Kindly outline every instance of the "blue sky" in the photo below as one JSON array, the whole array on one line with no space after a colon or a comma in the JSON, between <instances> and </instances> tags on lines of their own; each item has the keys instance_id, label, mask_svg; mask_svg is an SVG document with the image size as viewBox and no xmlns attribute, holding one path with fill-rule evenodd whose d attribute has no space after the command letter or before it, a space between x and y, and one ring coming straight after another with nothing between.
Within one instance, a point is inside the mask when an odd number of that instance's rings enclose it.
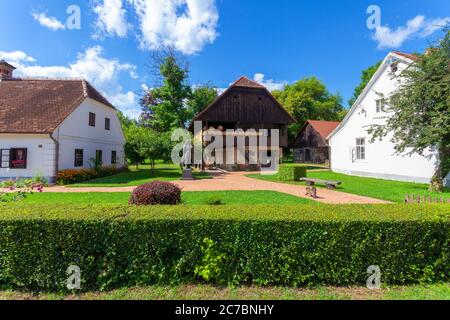
<instances>
[{"instance_id":1,"label":"blue sky","mask_svg":"<svg viewBox=\"0 0 450 320\"><path fill-rule=\"evenodd\" d=\"M428 43L443 35L438 26L450 21L450 2L446 0L371 1L359 0L280 0L90 0L1 0L0 5L2 16L0 23L0 56L17 66L19 76L85 77L106 95L112 102L129 115L135 116L139 113L138 98L144 84L152 87L153 81L146 63L151 50L161 43L174 45L185 55L190 64L190 83L195 84L211 83L223 89L242 75L257 79L272 89L309 76L316 76L325 83L331 92L339 92L347 102L358 82L361 70L380 60L391 50L423 52ZM375 29L367 27L368 5L378 5L382 19ZM73 12L67 13L69 5L79 6L81 29L73 29L65 22Z\"/></svg>"}]
</instances>

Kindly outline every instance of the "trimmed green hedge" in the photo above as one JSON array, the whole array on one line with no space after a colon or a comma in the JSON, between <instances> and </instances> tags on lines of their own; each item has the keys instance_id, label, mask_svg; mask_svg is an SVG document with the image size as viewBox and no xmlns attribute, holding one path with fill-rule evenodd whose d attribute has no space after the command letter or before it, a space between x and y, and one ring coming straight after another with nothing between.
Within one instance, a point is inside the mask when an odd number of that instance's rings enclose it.
<instances>
[{"instance_id":1,"label":"trimmed green hedge","mask_svg":"<svg viewBox=\"0 0 450 320\"><path fill-rule=\"evenodd\" d=\"M278 179L281 181L299 181L301 177L306 177L307 172L307 168L303 166L296 166L290 165L286 166L282 164L279 168L278 175Z\"/></svg>"},{"instance_id":2,"label":"trimmed green hedge","mask_svg":"<svg viewBox=\"0 0 450 320\"><path fill-rule=\"evenodd\" d=\"M75 264L81 268L82 290L103 290L117 287L147 285L159 283L186 283L203 280L218 284L244 284L300 286L318 284L341 285L364 284L368 276L366 270L369 265L380 265L383 283L392 284L449 281L450 205L406 205L282 206L197 206L151 207L83 205L57 206L20 204L0 205L0 287L33 290L66 291L67 267Z\"/></svg>"}]
</instances>

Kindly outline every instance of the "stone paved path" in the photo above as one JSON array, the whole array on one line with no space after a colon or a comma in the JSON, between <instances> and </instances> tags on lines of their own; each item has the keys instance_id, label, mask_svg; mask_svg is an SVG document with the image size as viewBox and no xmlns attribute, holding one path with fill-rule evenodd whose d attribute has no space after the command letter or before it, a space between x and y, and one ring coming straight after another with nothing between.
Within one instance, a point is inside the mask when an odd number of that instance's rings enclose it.
<instances>
[{"instance_id":1,"label":"stone paved path","mask_svg":"<svg viewBox=\"0 0 450 320\"><path fill-rule=\"evenodd\" d=\"M245 190L249 191L262 190L267 190L281 192L303 198L313 199L306 195L306 186L286 184L260 180L249 178L244 176L250 172L234 172L230 173L214 174L214 179L204 179L192 181L172 181L184 191L234 191ZM320 188L318 191L319 198L314 200L324 203L335 204L380 204L389 202L372 198L325 189ZM44 192L130 192L136 187L91 187L71 188L59 186L46 188Z\"/></svg>"}]
</instances>

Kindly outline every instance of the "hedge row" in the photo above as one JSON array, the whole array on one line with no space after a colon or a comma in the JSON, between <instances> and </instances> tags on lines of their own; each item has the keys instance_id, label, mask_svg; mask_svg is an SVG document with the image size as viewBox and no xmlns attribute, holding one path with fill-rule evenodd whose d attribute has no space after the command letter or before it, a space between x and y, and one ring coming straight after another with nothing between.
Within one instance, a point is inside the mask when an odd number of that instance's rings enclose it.
<instances>
[{"instance_id":1,"label":"hedge row","mask_svg":"<svg viewBox=\"0 0 450 320\"><path fill-rule=\"evenodd\" d=\"M278 178L281 181L299 181L300 179L301 178L306 177L307 173L307 168L303 166L293 165L282 165L279 167Z\"/></svg>"},{"instance_id":2,"label":"hedge row","mask_svg":"<svg viewBox=\"0 0 450 320\"><path fill-rule=\"evenodd\" d=\"M67 267L74 264L81 268L82 290L97 290L163 283L186 283L202 280L217 284L244 284L301 286L318 284L339 285L366 284L368 265L379 265L382 273L382 283L391 284L449 281L450 206L445 205L299 206L233 206L213 207L205 206L145 207L123 206L62 206L16 204L7 206L0 204L0 287L33 290L66 291Z\"/></svg>"},{"instance_id":3,"label":"hedge row","mask_svg":"<svg viewBox=\"0 0 450 320\"><path fill-rule=\"evenodd\" d=\"M121 172L128 171L128 167L106 166L96 169L85 169L87 168L79 169L72 169L62 170L58 172L57 177L57 184L61 185L65 185L77 183L82 182L113 175L117 174Z\"/></svg>"}]
</instances>

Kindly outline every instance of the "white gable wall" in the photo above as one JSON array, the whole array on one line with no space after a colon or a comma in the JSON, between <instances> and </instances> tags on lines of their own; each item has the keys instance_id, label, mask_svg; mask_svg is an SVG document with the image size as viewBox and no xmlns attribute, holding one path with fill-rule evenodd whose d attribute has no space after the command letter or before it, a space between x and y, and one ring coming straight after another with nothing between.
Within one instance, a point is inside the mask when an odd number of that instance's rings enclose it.
<instances>
[{"instance_id":1,"label":"white gable wall","mask_svg":"<svg viewBox=\"0 0 450 320\"><path fill-rule=\"evenodd\" d=\"M54 176L55 150L55 144L48 134L39 135L29 134L0 134L0 149L23 148L27 149L27 169L18 169L0 168L0 180L6 179L27 178L33 177L38 175L48 179Z\"/></svg>"},{"instance_id":2,"label":"white gable wall","mask_svg":"<svg viewBox=\"0 0 450 320\"><path fill-rule=\"evenodd\" d=\"M434 173L436 158L433 154L431 159L415 154L411 156L405 155L395 155L394 144L390 141L391 135L386 136L382 141L376 141L370 144L370 136L367 131L370 125L377 124L383 124L386 120L382 118L390 115L384 112L376 113L376 100L380 98L376 93L383 93L386 98L395 90L397 80L391 78L390 69L388 65L375 81L370 89L367 93L359 102L347 119L335 132L330 138L331 156L331 168L333 171L347 174L365 176L404 181L421 182L425 183L429 182ZM356 160L352 150L356 147L356 138L365 138L366 142L366 160ZM408 65L402 61L399 65L399 71L405 68Z\"/></svg>"},{"instance_id":3,"label":"white gable wall","mask_svg":"<svg viewBox=\"0 0 450 320\"><path fill-rule=\"evenodd\" d=\"M54 136L59 140L59 170L70 169L74 169L75 149L83 149L83 168L89 168L89 159L95 158L96 150L102 150L103 156L103 166L111 165L111 154L114 149L117 153L117 165L121 166L125 164L124 150L123 148L125 141L117 114L115 110L96 101L91 99L86 99L56 130ZM95 127L89 126L89 112L96 113L96 123ZM110 130L105 130L105 118L110 118Z\"/></svg>"}]
</instances>

